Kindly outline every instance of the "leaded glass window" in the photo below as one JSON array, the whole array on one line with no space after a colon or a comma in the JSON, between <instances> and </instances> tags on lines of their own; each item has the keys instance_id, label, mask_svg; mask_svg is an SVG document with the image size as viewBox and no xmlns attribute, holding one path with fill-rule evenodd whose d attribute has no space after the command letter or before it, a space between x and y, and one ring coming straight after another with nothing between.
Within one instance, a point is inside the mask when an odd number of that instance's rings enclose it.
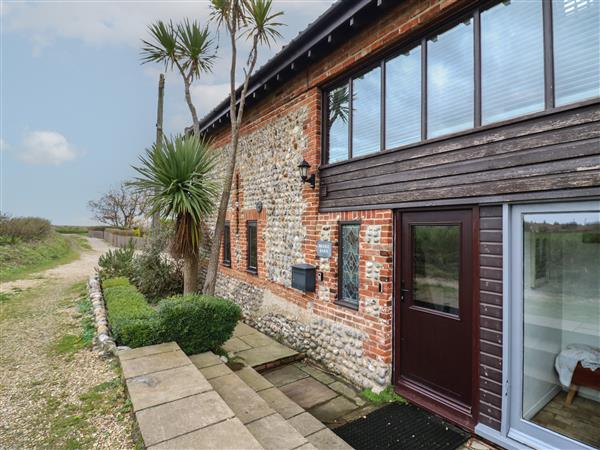
<instances>
[{"instance_id":1,"label":"leaded glass window","mask_svg":"<svg viewBox=\"0 0 600 450\"><path fill-rule=\"evenodd\" d=\"M344 223L340 225L340 257L339 280L339 301L357 308L358 304L359 278L359 243L360 223Z\"/></svg>"},{"instance_id":2,"label":"leaded glass window","mask_svg":"<svg viewBox=\"0 0 600 450\"><path fill-rule=\"evenodd\" d=\"M247 269L249 272L256 273L257 271L257 221L247 221Z\"/></svg>"},{"instance_id":3,"label":"leaded glass window","mask_svg":"<svg viewBox=\"0 0 600 450\"><path fill-rule=\"evenodd\" d=\"M231 264L231 253L230 230L230 223L226 222L224 227L223 242L223 264L230 266Z\"/></svg>"}]
</instances>

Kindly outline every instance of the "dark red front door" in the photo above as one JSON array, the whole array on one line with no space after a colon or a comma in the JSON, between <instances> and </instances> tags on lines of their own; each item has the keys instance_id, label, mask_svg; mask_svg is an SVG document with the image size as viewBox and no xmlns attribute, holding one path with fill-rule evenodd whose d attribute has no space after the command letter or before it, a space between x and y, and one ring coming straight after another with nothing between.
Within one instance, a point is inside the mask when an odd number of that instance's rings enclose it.
<instances>
[{"instance_id":1,"label":"dark red front door","mask_svg":"<svg viewBox=\"0 0 600 450\"><path fill-rule=\"evenodd\" d=\"M414 394L416 401L422 400L435 411L438 406L442 414L453 418L458 414L457 422L461 423L470 418L473 393L472 308L472 285L473 249L472 210L453 210L447 211L407 212L399 214L399 225L396 239L400 256L396 294L397 308L396 324L397 337L396 384L404 393Z\"/></svg>"}]
</instances>

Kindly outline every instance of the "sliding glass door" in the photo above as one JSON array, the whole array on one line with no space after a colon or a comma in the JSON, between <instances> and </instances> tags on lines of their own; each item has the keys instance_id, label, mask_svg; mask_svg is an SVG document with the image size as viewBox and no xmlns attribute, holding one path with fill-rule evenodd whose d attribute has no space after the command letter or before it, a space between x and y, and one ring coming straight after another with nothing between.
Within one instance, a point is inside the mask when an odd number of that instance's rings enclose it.
<instances>
[{"instance_id":1,"label":"sliding glass door","mask_svg":"<svg viewBox=\"0 0 600 450\"><path fill-rule=\"evenodd\" d=\"M545 448L574 449L600 448L600 201L554 204L522 205L513 207L511 214L511 279L512 315L510 324L512 340L510 362L511 366L510 427L509 436L528 444Z\"/></svg>"}]
</instances>

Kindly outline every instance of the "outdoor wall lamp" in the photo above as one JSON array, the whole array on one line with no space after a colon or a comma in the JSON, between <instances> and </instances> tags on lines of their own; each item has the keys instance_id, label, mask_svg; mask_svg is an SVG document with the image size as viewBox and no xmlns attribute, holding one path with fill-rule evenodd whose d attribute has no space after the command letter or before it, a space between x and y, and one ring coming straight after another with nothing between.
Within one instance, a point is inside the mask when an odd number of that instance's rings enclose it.
<instances>
[{"instance_id":1,"label":"outdoor wall lamp","mask_svg":"<svg viewBox=\"0 0 600 450\"><path fill-rule=\"evenodd\" d=\"M300 171L301 179L304 183L308 182L313 190L315 187L315 174L313 173L309 177L308 172L311 166L310 165L304 158L303 160L298 166L298 167Z\"/></svg>"}]
</instances>

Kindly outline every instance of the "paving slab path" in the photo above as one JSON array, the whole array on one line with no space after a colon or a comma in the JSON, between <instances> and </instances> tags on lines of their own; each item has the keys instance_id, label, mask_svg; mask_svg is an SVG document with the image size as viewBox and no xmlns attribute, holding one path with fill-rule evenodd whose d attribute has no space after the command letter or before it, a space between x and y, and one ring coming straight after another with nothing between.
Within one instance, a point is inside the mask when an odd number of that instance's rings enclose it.
<instances>
[{"instance_id":1,"label":"paving slab path","mask_svg":"<svg viewBox=\"0 0 600 450\"><path fill-rule=\"evenodd\" d=\"M24 279L0 285L0 352L0 448L134 448L135 444L131 437L133 422L116 366L109 360L102 359L80 340L82 318L77 306L85 281L96 265L99 256L109 248L103 240L89 238L93 250L83 250L79 259L68 264L31 275Z\"/></svg>"}]
</instances>

